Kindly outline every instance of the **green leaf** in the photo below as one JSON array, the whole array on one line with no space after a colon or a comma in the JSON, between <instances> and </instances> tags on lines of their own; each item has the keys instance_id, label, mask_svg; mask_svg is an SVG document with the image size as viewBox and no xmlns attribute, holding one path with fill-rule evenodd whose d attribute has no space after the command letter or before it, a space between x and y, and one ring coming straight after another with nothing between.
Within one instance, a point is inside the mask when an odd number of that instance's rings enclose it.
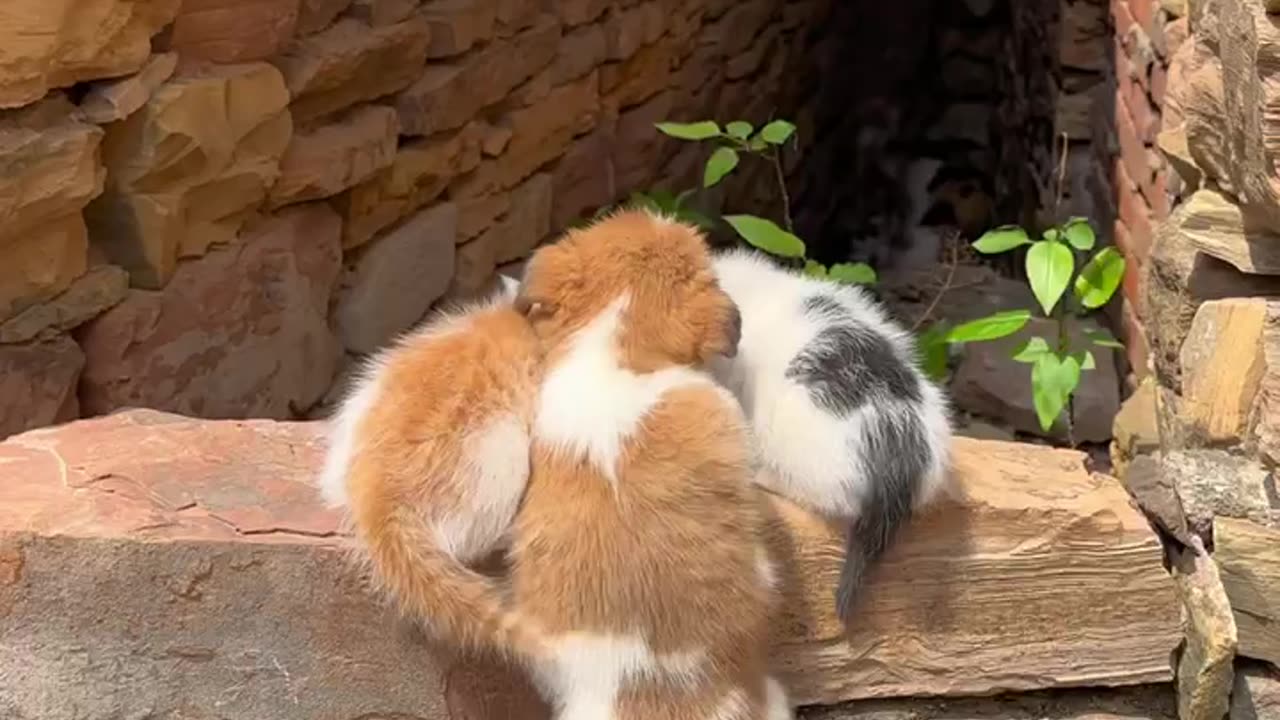
<instances>
[{"instance_id":1,"label":"green leaf","mask_svg":"<svg viewBox=\"0 0 1280 720\"><path fill-rule=\"evenodd\" d=\"M1111 246L1099 251L1083 268L1076 280L1074 291L1083 306L1090 309L1096 309L1106 304L1122 282L1125 271L1125 259Z\"/></svg>"},{"instance_id":2,"label":"green leaf","mask_svg":"<svg viewBox=\"0 0 1280 720\"><path fill-rule=\"evenodd\" d=\"M839 263L831 266L828 272L828 276L837 282L849 284L874 284L877 280L876 271L865 263Z\"/></svg>"},{"instance_id":3,"label":"green leaf","mask_svg":"<svg viewBox=\"0 0 1280 720\"><path fill-rule=\"evenodd\" d=\"M971 245L976 251L986 254L996 254L1006 252L1020 246L1031 242L1024 229L1014 226L1002 226L986 232L976 241Z\"/></svg>"},{"instance_id":4,"label":"green leaf","mask_svg":"<svg viewBox=\"0 0 1280 720\"><path fill-rule=\"evenodd\" d=\"M1033 336L1017 348L1011 356L1013 360L1025 363L1033 363L1042 355L1051 352L1049 345L1042 337L1037 336Z\"/></svg>"},{"instance_id":5,"label":"green leaf","mask_svg":"<svg viewBox=\"0 0 1280 720\"><path fill-rule=\"evenodd\" d=\"M1086 350L1076 352L1071 355L1076 361L1082 370L1092 370L1096 368L1096 361L1091 351Z\"/></svg>"},{"instance_id":6,"label":"green leaf","mask_svg":"<svg viewBox=\"0 0 1280 720\"><path fill-rule=\"evenodd\" d=\"M729 136L739 140L746 140L751 134L754 128L750 123L743 121L734 121L726 124L725 128L726 132Z\"/></svg>"},{"instance_id":7,"label":"green leaf","mask_svg":"<svg viewBox=\"0 0 1280 720\"><path fill-rule=\"evenodd\" d=\"M758 134L748 142L748 148L750 151L759 153L765 149L768 145Z\"/></svg>"},{"instance_id":8,"label":"green leaf","mask_svg":"<svg viewBox=\"0 0 1280 720\"><path fill-rule=\"evenodd\" d=\"M684 221L695 225L707 231L711 231L716 228L716 224L714 220L708 216L696 210L687 208L681 208L678 212L678 218Z\"/></svg>"},{"instance_id":9,"label":"green leaf","mask_svg":"<svg viewBox=\"0 0 1280 720\"><path fill-rule=\"evenodd\" d=\"M645 209L655 212L660 212L663 210L656 201L651 197L643 192L633 191L630 195L627 204L634 208Z\"/></svg>"},{"instance_id":10,"label":"green leaf","mask_svg":"<svg viewBox=\"0 0 1280 720\"><path fill-rule=\"evenodd\" d=\"M1079 383L1081 367L1079 361L1072 357L1061 358L1053 353L1040 355L1033 366L1031 376L1033 395L1033 402L1041 428L1046 432L1050 430L1067 405L1070 397Z\"/></svg>"},{"instance_id":11,"label":"green leaf","mask_svg":"<svg viewBox=\"0 0 1280 720\"><path fill-rule=\"evenodd\" d=\"M942 322L930 327L920 334L916 343L919 362L923 371L931 380L938 381L945 379L948 361L947 327Z\"/></svg>"},{"instance_id":12,"label":"green leaf","mask_svg":"<svg viewBox=\"0 0 1280 720\"><path fill-rule=\"evenodd\" d=\"M691 188L681 192L675 197L674 202L677 207L683 206L684 202L695 194L696 190Z\"/></svg>"},{"instance_id":13,"label":"green leaf","mask_svg":"<svg viewBox=\"0 0 1280 720\"><path fill-rule=\"evenodd\" d=\"M825 279L828 275L828 269L823 265L813 260L806 260L804 268L805 274L812 277Z\"/></svg>"},{"instance_id":14,"label":"green leaf","mask_svg":"<svg viewBox=\"0 0 1280 720\"><path fill-rule=\"evenodd\" d=\"M759 137L767 143L774 145L782 145L792 136L796 129L795 125L785 120L774 120L769 123L760 130Z\"/></svg>"},{"instance_id":15,"label":"green leaf","mask_svg":"<svg viewBox=\"0 0 1280 720\"><path fill-rule=\"evenodd\" d=\"M755 247L776 256L785 257L804 257L806 250L804 242L793 234L781 228L771 221L751 215L726 215L723 219L728 222L742 238Z\"/></svg>"},{"instance_id":16,"label":"green leaf","mask_svg":"<svg viewBox=\"0 0 1280 720\"><path fill-rule=\"evenodd\" d=\"M1057 241L1059 237L1059 232L1057 228L1048 228L1043 232L1042 237L1044 240L1052 242Z\"/></svg>"},{"instance_id":17,"label":"green leaf","mask_svg":"<svg viewBox=\"0 0 1280 720\"><path fill-rule=\"evenodd\" d=\"M1033 293L1047 316L1051 315L1054 309L1070 281L1074 266L1074 259L1070 249L1060 243L1045 241L1038 241L1032 245L1026 256L1025 268Z\"/></svg>"},{"instance_id":18,"label":"green leaf","mask_svg":"<svg viewBox=\"0 0 1280 720\"><path fill-rule=\"evenodd\" d=\"M730 147L720 147L715 150L706 163L703 179L703 188L710 188L718 183L737 166L739 159L738 153Z\"/></svg>"},{"instance_id":19,"label":"green leaf","mask_svg":"<svg viewBox=\"0 0 1280 720\"><path fill-rule=\"evenodd\" d=\"M1100 330L1084 329L1083 334L1096 345L1104 347L1124 349L1123 344L1119 342L1109 333L1104 330Z\"/></svg>"},{"instance_id":20,"label":"green leaf","mask_svg":"<svg viewBox=\"0 0 1280 720\"><path fill-rule=\"evenodd\" d=\"M1072 218L1063 226L1063 233L1067 242L1073 247L1082 251L1088 251L1094 247L1096 240L1095 232L1085 218Z\"/></svg>"},{"instance_id":21,"label":"green leaf","mask_svg":"<svg viewBox=\"0 0 1280 720\"><path fill-rule=\"evenodd\" d=\"M718 124L713 121L702 121L693 123L680 123L664 122L656 124L657 129L664 134L678 139L694 141L704 140L720 136L722 134Z\"/></svg>"},{"instance_id":22,"label":"green leaf","mask_svg":"<svg viewBox=\"0 0 1280 720\"><path fill-rule=\"evenodd\" d=\"M992 315L965 323L950 330L947 335L947 341L951 343L960 343L993 340L1010 335L1020 330L1029 321L1031 314L1029 310L1022 309L996 313Z\"/></svg>"}]
</instances>

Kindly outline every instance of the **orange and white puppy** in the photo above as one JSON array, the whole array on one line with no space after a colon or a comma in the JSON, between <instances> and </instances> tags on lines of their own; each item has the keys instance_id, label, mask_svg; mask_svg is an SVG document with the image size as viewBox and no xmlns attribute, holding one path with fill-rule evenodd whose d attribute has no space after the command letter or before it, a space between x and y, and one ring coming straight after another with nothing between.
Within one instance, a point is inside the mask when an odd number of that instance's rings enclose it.
<instances>
[{"instance_id":1,"label":"orange and white puppy","mask_svg":"<svg viewBox=\"0 0 1280 720\"><path fill-rule=\"evenodd\" d=\"M700 369L714 356L735 353L741 329L737 308L718 285L703 238L693 228L639 211L617 213L537 251L527 268L518 299L544 348L544 373L534 409L531 476L512 536L512 591L521 615L545 631L547 654L535 667L535 675L562 720L770 720L791 717L784 691L766 675L768 615L776 597L775 578L764 549L764 496L750 484L756 464L750 431L737 401Z\"/></svg>"},{"instance_id":2,"label":"orange and white puppy","mask_svg":"<svg viewBox=\"0 0 1280 720\"><path fill-rule=\"evenodd\" d=\"M496 651L519 661L541 651L541 641L535 630L505 606L503 587L468 568L502 546L527 485L529 466L529 432L541 361L538 342L525 318L513 309L514 286L508 285L490 300L435 317L373 358L332 421L330 446L320 481L323 498L332 506L346 509L359 552L371 563L375 580L386 587L404 612L422 622L442 640L463 649Z\"/></svg>"}]
</instances>

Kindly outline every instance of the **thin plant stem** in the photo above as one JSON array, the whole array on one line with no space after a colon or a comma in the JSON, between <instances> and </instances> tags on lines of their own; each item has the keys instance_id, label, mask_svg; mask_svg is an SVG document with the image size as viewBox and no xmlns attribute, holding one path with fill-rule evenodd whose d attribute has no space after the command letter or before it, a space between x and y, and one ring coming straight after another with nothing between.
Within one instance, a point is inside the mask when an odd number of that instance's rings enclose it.
<instances>
[{"instance_id":1,"label":"thin plant stem","mask_svg":"<svg viewBox=\"0 0 1280 720\"><path fill-rule=\"evenodd\" d=\"M1065 190L1065 180L1069 150L1069 136L1065 132L1061 134L1061 146L1059 164L1056 182L1057 186L1053 211L1055 222L1059 222L1061 215L1061 208ZM1055 313L1058 331L1057 350L1059 357L1065 357L1069 349L1068 323L1068 300L1064 297ZM1068 395L1065 410L1065 422L1067 433L1067 440L1070 447L1075 448L1077 444L1074 435L1074 422L1073 424L1075 388ZM1055 227L1060 235L1065 232L1065 224Z\"/></svg>"},{"instance_id":2,"label":"thin plant stem","mask_svg":"<svg viewBox=\"0 0 1280 720\"><path fill-rule=\"evenodd\" d=\"M788 232L794 233L793 221L791 211L791 204L786 184L785 177L781 160L781 153L780 149L775 149L770 155L781 195L783 206L783 213L785 225Z\"/></svg>"},{"instance_id":3,"label":"thin plant stem","mask_svg":"<svg viewBox=\"0 0 1280 720\"><path fill-rule=\"evenodd\" d=\"M912 326L911 331L915 332L931 315L936 308L942 297L950 289L959 260L959 229L953 229L948 235L948 245L951 251L948 273L942 285L924 312L920 315Z\"/></svg>"}]
</instances>

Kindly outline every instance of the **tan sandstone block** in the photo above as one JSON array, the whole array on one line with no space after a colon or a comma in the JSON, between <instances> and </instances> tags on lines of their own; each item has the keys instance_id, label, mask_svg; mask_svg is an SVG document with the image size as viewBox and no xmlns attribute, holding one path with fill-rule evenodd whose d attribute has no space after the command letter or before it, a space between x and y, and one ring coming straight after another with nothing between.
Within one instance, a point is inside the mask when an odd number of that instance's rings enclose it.
<instances>
[{"instance_id":1,"label":"tan sandstone block","mask_svg":"<svg viewBox=\"0 0 1280 720\"><path fill-rule=\"evenodd\" d=\"M1254 274L1280 275L1280 234L1247 222L1241 207L1219 192L1209 189L1200 189L1186 201L1187 214L1181 228L1199 251L1230 263L1242 272Z\"/></svg>"},{"instance_id":2,"label":"tan sandstone block","mask_svg":"<svg viewBox=\"0 0 1280 720\"><path fill-rule=\"evenodd\" d=\"M661 92L670 84L671 76L670 68L674 57L673 46L669 42L659 41L641 49L626 61L603 66L600 70L600 93L608 98L606 102L615 108L624 109L639 104Z\"/></svg>"},{"instance_id":3,"label":"tan sandstone block","mask_svg":"<svg viewBox=\"0 0 1280 720\"><path fill-rule=\"evenodd\" d=\"M420 12L430 26L431 40L428 52L428 58L451 57L465 52L474 46L485 43L494 36L498 7L492 0L429 0L422 7Z\"/></svg>"},{"instance_id":4,"label":"tan sandstone block","mask_svg":"<svg viewBox=\"0 0 1280 720\"><path fill-rule=\"evenodd\" d=\"M552 69L551 83L560 84L582 77L603 63L607 53L607 41L603 26L599 24L592 24L579 27L562 36Z\"/></svg>"},{"instance_id":5,"label":"tan sandstone block","mask_svg":"<svg viewBox=\"0 0 1280 720\"><path fill-rule=\"evenodd\" d=\"M72 420L79 416L77 396L77 383L84 364L84 356L77 344L67 336L59 334L24 344L0 344L0 439L26 430ZM5 593L0 589L0 599Z\"/></svg>"},{"instance_id":6,"label":"tan sandstone block","mask_svg":"<svg viewBox=\"0 0 1280 720\"><path fill-rule=\"evenodd\" d=\"M180 0L5 0L0 27L0 108L17 107L38 100L50 89L69 86L82 81L126 75L140 69L150 55L150 37L174 19Z\"/></svg>"},{"instance_id":7,"label":"tan sandstone block","mask_svg":"<svg viewBox=\"0 0 1280 720\"><path fill-rule=\"evenodd\" d=\"M578 218L586 216L589 212L614 200L620 190L615 184L611 184L614 119L608 118L602 120L596 130L574 141L552 169L553 183L553 202L551 224L553 230L560 230Z\"/></svg>"},{"instance_id":8,"label":"tan sandstone block","mask_svg":"<svg viewBox=\"0 0 1280 720\"><path fill-rule=\"evenodd\" d=\"M1264 333L1269 305L1264 299L1226 299L1203 303L1197 311L1181 351L1183 394L1182 412L1184 422L1209 442L1239 442L1243 437L1266 367L1264 353Z\"/></svg>"},{"instance_id":9,"label":"tan sandstone block","mask_svg":"<svg viewBox=\"0 0 1280 720\"><path fill-rule=\"evenodd\" d=\"M314 35L296 40L272 61L283 73L288 90L293 99L291 107L295 120L300 123L359 103L379 98L405 88L421 74L429 40L429 29L424 20L415 16L397 24L373 28L356 19L343 19L327 29Z\"/></svg>"},{"instance_id":10,"label":"tan sandstone block","mask_svg":"<svg viewBox=\"0 0 1280 720\"><path fill-rule=\"evenodd\" d=\"M137 410L49 431L27 433L0 445L0 462L11 481L0 484L0 577L17 572L22 581L0 584L7 612L0 616L0 632L17 652L0 655L10 702L26 716L64 720L73 708L90 708L101 717L175 713L182 707L213 707L231 717L409 716L430 720L464 717L547 717L518 675L490 666L486 675L461 676L455 659L408 636L392 611L368 596L363 578L344 552L337 518L320 507L313 485L324 450L320 423L208 422ZM889 552L859 610L857 628L848 633L833 615L831 597L843 550L842 530L777 500L780 522L774 540L788 597L775 625L777 669L796 703L811 704L870 697L989 694L1038 688L1124 685L1170 681L1169 654L1180 638L1178 598L1162 566L1159 542L1114 480L1085 472L1082 454L1018 444L960 439L956 442L957 497L915 520ZM72 649L89 646L111 653L119 662L85 665ZM232 678L240 684L237 693L223 692Z\"/></svg>"},{"instance_id":11,"label":"tan sandstone block","mask_svg":"<svg viewBox=\"0 0 1280 720\"><path fill-rule=\"evenodd\" d=\"M309 130L295 133L280 165L280 176L269 192L270 204L274 207L333 196L365 180L378 171L391 165L396 155L398 135L398 121L394 109L386 106L373 105L356 108L328 124Z\"/></svg>"},{"instance_id":12,"label":"tan sandstone block","mask_svg":"<svg viewBox=\"0 0 1280 720\"><path fill-rule=\"evenodd\" d=\"M1173 576L1184 605L1186 621L1186 641L1177 666L1179 718L1221 719L1227 713L1234 676L1233 664L1238 644L1237 626L1217 565L1210 556L1197 546L1177 552L1173 565Z\"/></svg>"},{"instance_id":13,"label":"tan sandstone block","mask_svg":"<svg viewBox=\"0 0 1280 720\"><path fill-rule=\"evenodd\" d=\"M69 330L91 319L119 302L124 298L128 288L128 274L121 268L110 265L98 265L88 269L86 273L73 281L68 288L48 301L30 307L6 321L0 323L0 344L20 343L32 340L48 329Z\"/></svg>"},{"instance_id":14,"label":"tan sandstone block","mask_svg":"<svg viewBox=\"0 0 1280 720\"><path fill-rule=\"evenodd\" d=\"M628 59L638 51L642 46L656 42L661 37L666 28L667 15L662 2L650 1L625 10L616 10L604 24L606 40L606 59L617 61Z\"/></svg>"},{"instance_id":15,"label":"tan sandstone block","mask_svg":"<svg viewBox=\"0 0 1280 720\"><path fill-rule=\"evenodd\" d=\"M299 0L182 0L180 11L174 21L168 41L168 48L177 51L185 58L225 63L247 62L266 59L278 53L293 37L299 14Z\"/></svg>"},{"instance_id":16,"label":"tan sandstone block","mask_svg":"<svg viewBox=\"0 0 1280 720\"><path fill-rule=\"evenodd\" d=\"M333 199L332 204L344 220L343 237L344 248L350 249L366 242L378 232L434 201L443 193L453 179L473 170L480 162L483 129L475 122L458 131L407 143L399 147L389 167Z\"/></svg>"},{"instance_id":17,"label":"tan sandstone block","mask_svg":"<svg viewBox=\"0 0 1280 720\"><path fill-rule=\"evenodd\" d=\"M31 232L38 232L49 222L80 210L93 198L102 192L105 173L98 160L98 151L103 135L101 129L79 120L72 105L63 97L55 95L39 103L17 110L0 113L0 254L6 244Z\"/></svg>"},{"instance_id":18,"label":"tan sandstone block","mask_svg":"<svg viewBox=\"0 0 1280 720\"><path fill-rule=\"evenodd\" d=\"M325 29L334 23L337 19L351 4L352 0L301 0L299 7L299 14L295 31L297 35L302 36L310 35Z\"/></svg>"},{"instance_id":19,"label":"tan sandstone block","mask_svg":"<svg viewBox=\"0 0 1280 720\"><path fill-rule=\"evenodd\" d=\"M81 328L77 334L88 360L81 386L81 399L88 414L107 413L126 406L152 407L196 416L293 418L323 396L336 370L340 349L329 328L328 309L340 269L340 220L325 204L293 206L248 228L235 243L178 265L172 281L160 291L132 290L124 301Z\"/></svg>"},{"instance_id":20,"label":"tan sandstone block","mask_svg":"<svg viewBox=\"0 0 1280 720\"><path fill-rule=\"evenodd\" d=\"M48 219L37 229L32 229L16 240L11 240L0 246L0 323L37 304L54 297L69 287L74 280L86 272L88 260L88 238L83 218L79 211L59 218Z\"/></svg>"},{"instance_id":21,"label":"tan sandstone block","mask_svg":"<svg viewBox=\"0 0 1280 720\"><path fill-rule=\"evenodd\" d=\"M551 63L556 53L560 37L560 27L551 16L544 16L536 26L511 39L493 42L456 64L430 64L424 72L414 72L418 80L397 96L396 103L403 133L409 135L427 135L460 127L475 118L480 110L505 98L510 92Z\"/></svg>"},{"instance_id":22,"label":"tan sandstone block","mask_svg":"<svg viewBox=\"0 0 1280 720\"><path fill-rule=\"evenodd\" d=\"M538 173L510 191L510 206L502 220L493 232L494 255L497 265L506 264L527 257L540 241L547 237L551 232L552 179L549 173Z\"/></svg>"},{"instance_id":23,"label":"tan sandstone block","mask_svg":"<svg viewBox=\"0 0 1280 720\"><path fill-rule=\"evenodd\" d=\"M1244 520L1218 518L1214 520L1215 558L1220 568L1223 583L1230 599L1239 633L1239 651L1242 655L1280 664L1280 529L1272 529Z\"/></svg>"},{"instance_id":24,"label":"tan sandstone block","mask_svg":"<svg viewBox=\"0 0 1280 720\"><path fill-rule=\"evenodd\" d=\"M212 244L231 242L251 209L260 204L279 174L279 164L293 132L287 107L288 95L279 72L265 62L235 65L205 66L182 72L160 87L142 109L109 128L103 144L103 159L109 171L106 191L85 211L94 245L103 249L111 261L128 269L134 287L161 288L172 274L179 258L201 255Z\"/></svg>"},{"instance_id":25,"label":"tan sandstone block","mask_svg":"<svg viewBox=\"0 0 1280 720\"><path fill-rule=\"evenodd\" d=\"M117 80L94 83L80 104L81 110L89 121L102 124L121 120L141 108L158 88L174 74L179 58L178 53L163 53L152 56L137 73Z\"/></svg>"}]
</instances>

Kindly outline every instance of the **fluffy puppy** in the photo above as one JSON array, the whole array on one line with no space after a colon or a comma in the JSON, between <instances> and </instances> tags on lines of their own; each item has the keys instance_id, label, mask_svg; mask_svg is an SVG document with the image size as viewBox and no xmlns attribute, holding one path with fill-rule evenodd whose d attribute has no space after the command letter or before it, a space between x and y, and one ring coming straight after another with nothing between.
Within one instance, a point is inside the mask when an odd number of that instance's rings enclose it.
<instances>
[{"instance_id":1,"label":"fluffy puppy","mask_svg":"<svg viewBox=\"0 0 1280 720\"><path fill-rule=\"evenodd\" d=\"M751 485L754 446L737 401L699 368L716 356L735 353L741 324L735 304L718 285L703 238L692 228L638 210L610 216L539 250L528 264L517 305L525 311L545 351L545 373L534 408L531 477L512 537L512 586L518 610L546 632L548 652L534 673L562 720L760 720L791 717L784 694L766 675L767 615L775 596L774 575L762 544L764 499Z\"/></svg>"},{"instance_id":2,"label":"fluffy puppy","mask_svg":"<svg viewBox=\"0 0 1280 720\"><path fill-rule=\"evenodd\" d=\"M821 514L850 520L846 554L836 595L837 613L847 622L867 569L881 556L898 528L921 506L933 499L945 483L951 438L946 397L918 369L912 341L861 288L819 280L778 267L758 253L738 250L719 255L714 262L719 282L739 306L742 316L742 338L736 358L719 358L713 365L714 374L741 401L758 441L763 465L760 484Z\"/></svg>"},{"instance_id":3,"label":"fluffy puppy","mask_svg":"<svg viewBox=\"0 0 1280 720\"><path fill-rule=\"evenodd\" d=\"M438 638L463 649L495 651L520 661L542 650L538 633L505 606L500 586L468 568L501 546L526 488L529 466L529 433L540 363L539 345L525 317L513 309L514 286L505 283L502 291L486 302L465 306L455 313L439 314L372 359L331 422L330 445L319 485L327 504L345 509L359 550L372 565L373 573L407 614L423 622Z\"/></svg>"}]
</instances>

